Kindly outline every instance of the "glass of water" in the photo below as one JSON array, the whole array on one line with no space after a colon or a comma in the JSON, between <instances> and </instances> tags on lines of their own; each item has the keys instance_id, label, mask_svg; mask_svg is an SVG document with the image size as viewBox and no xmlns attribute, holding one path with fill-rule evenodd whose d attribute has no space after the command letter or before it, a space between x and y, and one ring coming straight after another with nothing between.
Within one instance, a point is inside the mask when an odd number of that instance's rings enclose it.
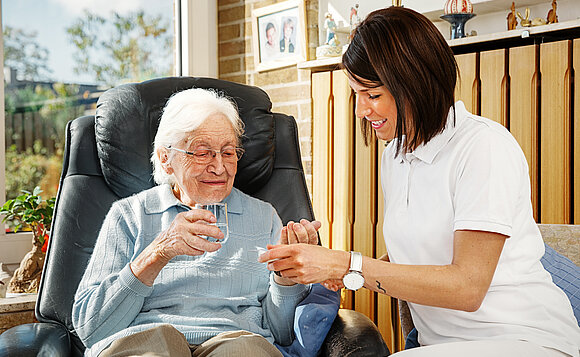
<instances>
[{"instance_id":1,"label":"glass of water","mask_svg":"<svg viewBox=\"0 0 580 357\"><path fill-rule=\"evenodd\" d=\"M210 224L216 226L223 232L224 236L223 240L218 240L212 237L206 236L200 236L203 238L209 240L207 241L225 243L229 236L228 220L227 203L210 203L208 204L197 204L193 207L196 209L202 209L210 211L216 218L216 223Z\"/></svg>"}]
</instances>

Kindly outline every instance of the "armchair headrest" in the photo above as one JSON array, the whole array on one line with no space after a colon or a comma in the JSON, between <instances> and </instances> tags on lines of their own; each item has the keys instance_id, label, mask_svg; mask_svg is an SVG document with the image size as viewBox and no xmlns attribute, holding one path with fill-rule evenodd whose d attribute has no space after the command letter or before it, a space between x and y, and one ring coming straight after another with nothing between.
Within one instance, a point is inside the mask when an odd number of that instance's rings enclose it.
<instances>
[{"instance_id":1,"label":"armchair headrest","mask_svg":"<svg viewBox=\"0 0 580 357\"><path fill-rule=\"evenodd\" d=\"M98 154L104 178L112 190L120 197L126 197L154 186L150 158L153 147L153 143L164 106L172 94L190 88L201 88L218 90L234 100L238 106L240 117L245 124L245 132L242 142L246 152L238 164L238 170L234 186L251 195L268 181L272 172L274 163L274 119L271 112L271 102L264 91L256 87L211 78L169 77L133 84L124 84L106 91L100 98L97 104L95 130Z\"/></svg>"}]
</instances>

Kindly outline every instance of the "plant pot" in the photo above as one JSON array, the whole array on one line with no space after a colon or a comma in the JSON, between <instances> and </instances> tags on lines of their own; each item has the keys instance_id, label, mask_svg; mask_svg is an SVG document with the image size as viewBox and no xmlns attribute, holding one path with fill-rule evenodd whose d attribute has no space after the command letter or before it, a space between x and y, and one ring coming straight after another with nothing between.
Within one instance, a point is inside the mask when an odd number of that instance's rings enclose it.
<instances>
[{"instance_id":1,"label":"plant pot","mask_svg":"<svg viewBox=\"0 0 580 357\"><path fill-rule=\"evenodd\" d=\"M18 269L17 268L8 285L7 292L12 293L37 293L42 273L46 253L42 251L42 245L36 237L33 237L33 249L25 255L22 260Z\"/></svg>"}]
</instances>

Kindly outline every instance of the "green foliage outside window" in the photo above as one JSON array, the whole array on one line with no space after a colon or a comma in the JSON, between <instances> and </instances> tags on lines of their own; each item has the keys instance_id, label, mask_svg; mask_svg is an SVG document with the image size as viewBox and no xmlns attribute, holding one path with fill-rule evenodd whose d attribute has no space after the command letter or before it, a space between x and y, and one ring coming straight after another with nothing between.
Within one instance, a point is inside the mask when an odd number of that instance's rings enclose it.
<instances>
[{"instance_id":1,"label":"green foliage outside window","mask_svg":"<svg viewBox=\"0 0 580 357\"><path fill-rule=\"evenodd\" d=\"M62 150L50 155L40 142L36 142L33 148L29 148L23 152L19 152L14 145L6 148L6 199L12 199L19 196L23 190L29 191L37 186L41 187L48 197L56 196L58 185L58 181L62 164Z\"/></svg>"},{"instance_id":2,"label":"green foliage outside window","mask_svg":"<svg viewBox=\"0 0 580 357\"><path fill-rule=\"evenodd\" d=\"M93 74L97 82L112 86L125 82L134 82L172 74L173 64L167 59L172 57L173 45L173 36L170 28L170 24L163 20L161 16L150 16L142 10L124 15L113 11L108 17L86 11L75 23L66 30L71 41L78 49L75 54L76 63L74 69L76 73L89 73Z\"/></svg>"}]
</instances>

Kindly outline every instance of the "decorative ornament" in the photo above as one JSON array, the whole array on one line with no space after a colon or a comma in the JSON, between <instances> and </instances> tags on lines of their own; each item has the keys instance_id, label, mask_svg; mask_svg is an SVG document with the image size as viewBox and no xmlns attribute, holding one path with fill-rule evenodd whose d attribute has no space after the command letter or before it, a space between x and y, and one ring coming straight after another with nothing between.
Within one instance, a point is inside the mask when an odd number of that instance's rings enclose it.
<instances>
[{"instance_id":1,"label":"decorative ornament","mask_svg":"<svg viewBox=\"0 0 580 357\"><path fill-rule=\"evenodd\" d=\"M451 39L462 38L466 36L465 31L465 23L476 15L473 12L473 6L470 0L447 0L444 7L444 14L440 18L447 21L451 24Z\"/></svg>"},{"instance_id":2,"label":"decorative ornament","mask_svg":"<svg viewBox=\"0 0 580 357\"><path fill-rule=\"evenodd\" d=\"M532 26L531 25L531 20L529 20L530 13L530 9L526 7L525 12L525 17L522 16L520 12L517 12L517 17L521 19L520 20L521 26L526 27Z\"/></svg>"},{"instance_id":3,"label":"decorative ornament","mask_svg":"<svg viewBox=\"0 0 580 357\"><path fill-rule=\"evenodd\" d=\"M336 34L336 32L338 29L337 25L331 13L327 12L325 15L324 27L326 30L326 40L324 44L316 48L316 58L319 59L324 58L342 56L342 47L340 46L340 42Z\"/></svg>"},{"instance_id":4,"label":"decorative ornament","mask_svg":"<svg viewBox=\"0 0 580 357\"><path fill-rule=\"evenodd\" d=\"M336 36L337 25L336 24L331 13L327 12L325 15L324 27L326 30L327 35L326 38L325 44L328 45Z\"/></svg>"},{"instance_id":5,"label":"decorative ornament","mask_svg":"<svg viewBox=\"0 0 580 357\"><path fill-rule=\"evenodd\" d=\"M515 8L515 4L513 1L511 7L511 11L507 16L507 29L509 30L515 30L518 23L516 16Z\"/></svg>"},{"instance_id":6,"label":"decorative ornament","mask_svg":"<svg viewBox=\"0 0 580 357\"><path fill-rule=\"evenodd\" d=\"M554 23L558 23L558 17L556 13L556 11L557 5L556 0L552 0L551 6L552 4L552 9L550 9L547 15L547 23L550 24Z\"/></svg>"},{"instance_id":7,"label":"decorative ornament","mask_svg":"<svg viewBox=\"0 0 580 357\"><path fill-rule=\"evenodd\" d=\"M517 16L519 17L521 22L520 22L523 27L537 26L546 25L547 23L546 19L540 18L535 18L531 20L529 19L530 15L530 9L526 7L525 13L525 17L520 14L522 13L517 12Z\"/></svg>"},{"instance_id":8,"label":"decorative ornament","mask_svg":"<svg viewBox=\"0 0 580 357\"><path fill-rule=\"evenodd\" d=\"M473 6L470 0L447 0L444 7L444 14L471 13L473 13Z\"/></svg>"}]
</instances>

